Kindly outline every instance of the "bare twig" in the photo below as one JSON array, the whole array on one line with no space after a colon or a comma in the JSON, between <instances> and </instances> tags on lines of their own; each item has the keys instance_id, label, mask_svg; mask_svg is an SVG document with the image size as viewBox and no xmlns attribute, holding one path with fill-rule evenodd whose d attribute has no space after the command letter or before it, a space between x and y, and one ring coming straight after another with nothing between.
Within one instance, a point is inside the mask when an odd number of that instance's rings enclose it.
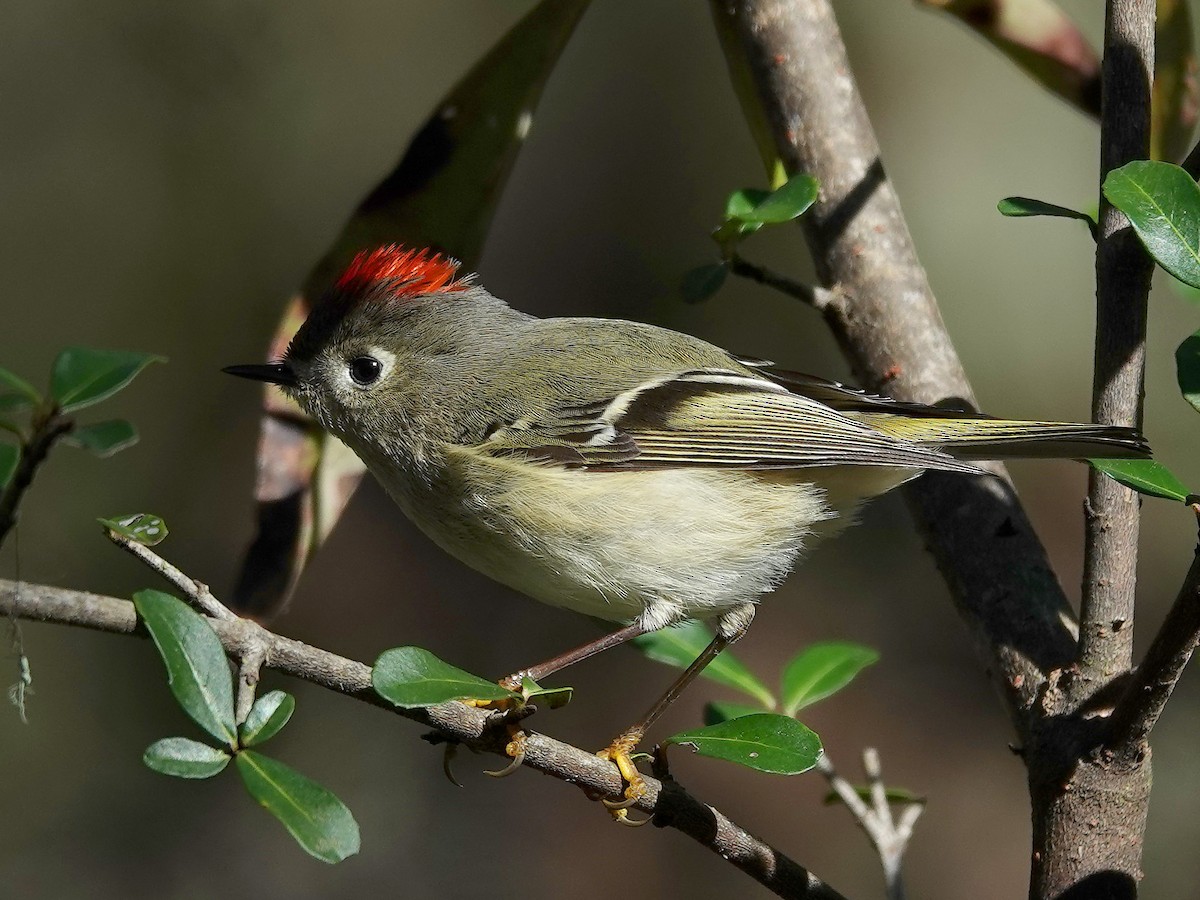
<instances>
[{"instance_id":1,"label":"bare twig","mask_svg":"<svg viewBox=\"0 0 1200 900\"><path fill-rule=\"evenodd\" d=\"M1086 535L1079 660L1076 700L1101 688L1111 679L1128 671L1132 665L1134 598L1140 506L1136 493L1093 469L1085 511ZM1140 426L1145 362L1146 312L1153 262L1140 244L1125 215L1102 197L1096 257L1096 290L1097 314L1093 406L1094 422ZM1155 0L1109 0L1106 23L1101 125L1101 181L1112 169L1149 155L1155 19Z\"/></svg>"},{"instance_id":2,"label":"bare twig","mask_svg":"<svg viewBox=\"0 0 1200 900\"><path fill-rule=\"evenodd\" d=\"M254 703L261 670L266 661L269 647L269 640L262 640L246 651L239 660L237 685L238 687L235 710L237 723L241 726L246 720Z\"/></svg>"},{"instance_id":3,"label":"bare twig","mask_svg":"<svg viewBox=\"0 0 1200 900\"><path fill-rule=\"evenodd\" d=\"M239 618L215 597L207 585L188 576L171 563L160 556L149 547L138 541L109 528L104 528L105 533L110 540L125 550L179 589L197 610L212 618L233 621Z\"/></svg>"},{"instance_id":4,"label":"bare twig","mask_svg":"<svg viewBox=\"0 0 1200 900\"><path fill-rule=\"evenodd\" d=\"M54 443L73 428L74 422L55 413L35 418L33 432L28 441L22 443L18 465L10 482L0 495L0 545L4 540L16 521L18 507L25 492L31 484L38 468L45 459Z\"/></svg>"},{"instance_id":5,"label":"bare twig","mask_svg":"<svg viewBox=\"0 0 1200 900\"><path fill-rule=\"evenodd\" d=\"M915 802L906 805L898 819L894 818L882 779L878 752L872 747L863 750L863 766L871 796L870 806L865 802L854 787L836 771L827 755L822 755L817 767L866 833L879 856L883 869L888 900L904 900L905 894L901 871L903 858L914 827L924 808L922 803Z\"/></svg>"},{"instance_id":6,"label":"bare twig","mask_svg":"<svg viewBox=\"0 0 1200 900\"><path fill-rule=\"evenodd\" d=\"M1187 664L1200 641L1200 547L1172 606L1126 691L1118 702L1112 716L1110 747L1118 752L1139 757L1145 754L1144 743L1161 714Z\"/></svg>"},{"instance_id":7,"label":"bare twig","mask_svg":"<svg viewBox=\"0 0 1200 900\"><path fill-rule=\"evenodd\" d=\"M762 266L750 262L739 255L734 253L729 260L730 271L734 274L774 288L819 310L829 304L835 295L833 290L800 282Z\"/></svg>"},{"instance_id":8,"label":"bare twig","mask_svg":"<svg viewBox=\"0 0 1200 900\"><path fill-rule=\"evenodd\" d=\"M373 691L369 666L258 628L245 628L246 622L216 619L209 621L229 655L241 659L254 650L256 641L265 640L268 645L266 667L363 701L426 725L473 749L503 755L508 736L504 728L497 728L492 714L457 702L426 708L398 709ZM751 835L715 808L691 796L674 782L667 784L646 775L647 792L634 807L653 816L657 826L676 828L720 856L781 897L808 900L843 900L842 895L770 845ZM132 603L116 598L44 585L0 580L0 613L30 620L57 623L114 633L147 635L138 623ZM595 755L535 732L526 731L524 765L600 796L619 796L624 786L615 766Z\"/></svg>"}]
</instances>

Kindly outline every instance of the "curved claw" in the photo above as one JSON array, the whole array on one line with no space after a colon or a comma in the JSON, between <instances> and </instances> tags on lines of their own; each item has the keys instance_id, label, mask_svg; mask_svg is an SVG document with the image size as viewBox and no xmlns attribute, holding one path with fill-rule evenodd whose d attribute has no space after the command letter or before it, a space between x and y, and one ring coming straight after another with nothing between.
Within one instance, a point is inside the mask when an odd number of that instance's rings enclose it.
<instances>
[{"instance_id":1,"label":"curved claw","mask_svg":"<svg viewBox=\"0 0 1200 900\"><path fill-rule=\"evenodd\" d=\"M511 739L505 749L506 754L512 758L511 762L501 770L485 770L485 774L497 778L507 777L520 768L524 761L525 755L525 741L526 737L524 732L518 731L511 735Z\"/></svg>"},{"instance_id":2,"label":"curved claw","mask_svg":"<svg viewBox=\"0 0 1200 900\"><path fill-rule=\"evenodd\" d=\"M628 817L628 813L624 808L614 811L613 816L614 820L619 823L628 827L640 827L649 823L653 820L653 816L648 816L642 819L635 820Z\"/></svg>"},{"instance_id":3,"label":"curved claw","mask_svg":"<svg viewBox=\"0 0 1200 900\"><path fill-rule=\"evenodd\" d=\"M523 763L525 754L523 750L519 750L513 757L510 763L500 770L484 770L484 774L492 777L499 778L507 777L520 768Z\"/></svg>"},{"instance_id":4,"label":"curved claw","mask_svg":"<svg viewBox=\"0 0 1200 900\"><path fill-rule=\"evenodd\" d=\"M601 799L602 804L611 811L619 811L628 809L635 805L640 796L631 796L620 801L616 801L604 798Z\"/></svg>"},{"instance_id":5,"label":"curved claw","mask_svg":"<svg viewBox=\"0 0 1200 900\"><path fill-rule=\"evenodd\" d=\"M455 777L452 770L452 763L457 751L459 745L456 743L447 743L443 755L443 771L446 778L453 784L458 787L462 788L463 786Z\"/></svg>"}]
</instances>

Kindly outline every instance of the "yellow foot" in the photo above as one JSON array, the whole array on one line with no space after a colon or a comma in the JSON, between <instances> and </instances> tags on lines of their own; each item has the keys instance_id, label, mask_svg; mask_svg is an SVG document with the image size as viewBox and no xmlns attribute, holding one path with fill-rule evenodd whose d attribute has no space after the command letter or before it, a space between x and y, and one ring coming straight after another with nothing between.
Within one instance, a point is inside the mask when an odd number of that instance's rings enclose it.
<instances>
[{"instance_id":1,"label":"yellow foot","mask_svg":"<svg viewBox=\"0 0 1200 900\"><path fill-rule=\"evenodd\" d=\"M643 737L642 730L630 730L620 735L606 748L597 754L601 758L615 763L626 784L622 801L602 799L602 803L608 808L614 819L624 825L639 826L649 822L650 818L635 821L628 818L628 809L638 802L647 792L645 781L632 759L631 754Z\"/></svg>"}]
</instances>

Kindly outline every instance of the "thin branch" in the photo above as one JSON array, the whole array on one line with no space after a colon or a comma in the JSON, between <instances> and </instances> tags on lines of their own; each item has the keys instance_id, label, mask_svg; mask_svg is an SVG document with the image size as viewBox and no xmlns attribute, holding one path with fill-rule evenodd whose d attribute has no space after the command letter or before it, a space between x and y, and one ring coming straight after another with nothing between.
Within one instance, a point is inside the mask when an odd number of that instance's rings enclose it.
<instances>
[{"instance_id":1,"label":"thin branch","mask_svg":"<svg viewBox=\"0 0 1200 900\"><path fill-rule=\"evenodd\" d=\"M268 641L266 667L371 704L423 724L475 750L503 754L509 736L493 714L457 702L427 708L399 709L373 692L370 667L268 631L243 620L213 619L209 621L229 655L241 659L254 650L256 640ZM780 897L808 900L844 900L843 896L770 845L751 835L715 808L691 796L677 784L646 776L647 792L634 807L653 816L656 825L675 828L722 857ZM112 597L36 584L0 580L0 614L115 633L147 635L138 623L132 603ZM624 786L615 766L591 753L534 732L526 732L524 765L600 796L619 796Z\"/></svg>"},{"instance_id":2,"label":"thin branch","mask_svg":"<svg viewBox=\"0 0 1200 900\"><path fill-rule=\"evenodd\" d=\"M818 178L821 197L800 220L822 283L839 289L822 311L863 387L930 404L950 398L973 403L972 391L945 328L893 188L884 171L878 145L853 78L830 0L709 0L732 77L752 126L762 120L773 143L766 154L790 172L806 172ZM1071 663L1077 650L1070 605L1002 467L994 468L1001 478L982 479L933 473L911 482L905 494L979 652L1023 740L1029 738L1048 673Z\"/></svg>"},{"instance_id":3,"label":"thin branch","mask_svg":"<svg viewBox=\"0 0 1200 900\"><path fill-rule=\"evenodd\" d=\"M35 421L34 430L29 440L22 443L18 465L11 480L0 496L0 545L4 542L7 535L16 522L18 507L25 492L31 484L38 468L45 459L54 443L73 428L73 421L52 413Z\"/></svg>"},{"instance_id":4,"label":"thin branch","mask_svg":"<svg viewBox=\"0 0 1200 900\"><path fill-rule=\"evenodd\" d=\"M1086 535L1079 657L1080 678L1075 680L1074 699L1078 702L1131 668L1133 653L1133 619L1140 504L1136 493L1093 469L1085 512ZM1136 237L1125 214L1107 202L1102 193L1096 259L1096 327L1093 406L1094 422L1140 426L1144 377L1147 306L1153 263ZM1151 89L1154 68L1155 8L1154 0L1109 0L1104 40L1100 177L1132 160L1148 158L1150 145Z\"/></svg>"},{"instance_id":5,"label":"thin branch","mask_svg":"<svg viewBox=\"0 0 1200 900\"><path fill-rule=\"evenodd\" d=\"M1118 702L1112 716L1111 735L1108 746L1117 752L1139 757L1145 753L1144 743L1160 716L1187 664L1200 641L1200 547L1172 606L1126 691Z\"/></svg>"},{"instance_id":6,"label":"thin branch","mask_svg":"<svg viewBox=\"0 0 1200 900\"><path fill-rule=\"evenodd\" d=\"M873 747L863 750L863 765L872 802L867 804L852 785L836 771L828 755L823 755L816 767L827 780L831 788L845 804L858 823L864 830L878 853L883 869L888 900L904 900L905 894L901 871L903 858L914 827L924 808L922 803L911 803L906 806L898 821L894 818L882 779L879 755Z\"/></svg>"},{"instance_id":7,"label":"thin branch","mask_svg":"<svg viewBox=\"0 0 1200 900\"><path fill-rule=\"evenodd\" d=\"M171 563L157 554L149 546L109 528L104 528L105 533L108 538L179 589L199 612L210 617L233 622L239 618L215 597L207 585L188 576Z\"/></svg>"},{"instance_id":8,"label":"thin branch","mask_svg":"<svg viewBox=\"0 0 1200 900\"><path fill-rule=\"evenodd\" d=\"M762 266L752 263L736 253L729 258L730 271L734 274L776 289L820 311L831 302L835 295L835 291L795 280Z\"/></svg>"}]
</instances>

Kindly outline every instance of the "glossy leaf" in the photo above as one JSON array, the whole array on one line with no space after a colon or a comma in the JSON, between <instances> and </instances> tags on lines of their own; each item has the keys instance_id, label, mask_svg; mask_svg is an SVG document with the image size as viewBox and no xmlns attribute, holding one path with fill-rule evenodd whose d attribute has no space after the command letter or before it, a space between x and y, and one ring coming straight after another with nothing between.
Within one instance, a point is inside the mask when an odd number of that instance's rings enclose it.
<instances>
[{"instance_id":1,"label":"glossy leaf","mask_svg":"<svg viewBox=\"0 0 1200 900\"><path fill-rule=\"evenodd\" d=\"M743 219L770 195L770 191L762 189L750 188L743 188L731 193L726 202L725 215L727 219L734 218Z\"/></svg>"},{"instance_id":2,"label":"glossy leaf","mask_svg":"<svg viewBox=\"0 0 1200 900\"><path fill-rule=\"evenodd\" d=\"M785 668L782 681L783 712L788 715L829 696L844 688L864 668L878 661L880 655L871 648L850 642L830 641L811 645L795 656Z\"/></svg>"},{"instance_id":3,"label":"glossy leaf","mask_svg":"<svg viewBox=\"0 0 1200 900\"><path fill-rule=\"evenodd\" d=\"M115 419L76 428L69 432L65 439L67 443L87 450L102 458L106 458L137 443L139 434L130 422L119 419Z\"/></svg>"},{"instance_id":4,"label":"glossy leaf","mask_svg":"<svg viewBox=\"0 0 1200 900\"><path fill-rule=\"evenodd\" d=\"M1160 463L1154 460L1090 459L1089 463L1096 469L1111 477L1120 483L1142 494L1189 503L1190 493L1184 484L1173 473Z\"/></svg>"},{"instance_id":5,"label":"glossy leaf","mask_svg":"<svg viewBox=\"0 0 1200 900\"><path fill-rule=\"evenodd\" d=\"M1092 216L1084 212L1030 198L1020 197L1007 197L998 202L997 208L1000 213L1008 217L1059 217L1079 220L1086 223L1094 238L1096 233L1097 225Z\"/></svg>"},{"instance_id":6,"label":"glossy leaf","mask_svg":"<svg viewBox=\"0 0 1200 900\"><path fill-rule=\"evenodd\" d=\"M281 354L315 301L357 251L389 243L438 247L460 261L468 272L477 265L487 229L533 122L542 92L560 55L589 4L587 0L541 0L441 99L409 144L395 168L377 183L309 274L301 291L291 299L273 340L273 353ZM262 618L284 608L304 567L334 527L366 469L355 454L327 434L274 387L266 388L258 454L260 477L256 486L258 534L247 549L234 593L235 606Z\"/></svg>"},{"instance_id":7,"label":"glossy leaf","mask_svg":"<svg viewBox=\"0 0 1200 900\"><path fill-rule=\"evenodd\" d=\"M20 456L20 448L13 444L0 442L0 489L6 487L13 476L18 464Z\"/></svg>"},{"instance_id":8,"label":"glossy leaf","mask_svg":"<svg viewBox=\"0 0 1200 900\"><path fill-rule=\"evenodd\" d=\"M712 725L738 718L765 712L762 708L738 703L719 701L712 701L705 704L703 715L704 725Z\"/></svg>"},{"instance_id":9,"label":"glossy leaf","mask_svg":"<svg viewBox=\"0 0 1200 900\"><path fill-rule=\"evenodd\" d=\"M1135 161L1110 172L1104 181L1103 190L1109 201L1127 215L1135 231L1152 257L1173 276L1195 287L1200 287L1200 187L1181 167L1163 162Z\"/></svg>"},{"instance_id":10,"label":"glossy leaf","mask_svg":"<svg viewBox=\"0 0 1200 900\"><path fill-rule=\"evenodd\" d=\"M214 631L202 617L179 599L159 591L147 589L134 594L133 600L166 665L171 690L180 704L199 726L215 738L236 749L237 744L232 677L224 650Z\"/></svg>"},{"instance_id":11,"label":"glossy leaf","mask_svg":"<svg viewBox=\"0 0 1200 900\"><path fill-rule=\"evenodd\" d=\"M802 173L793 176L781 186L769 194L752 208L738 215L739 219L748 222L758 222L764 224L777 224L787 222L801 215L816 201L819 190L819 184L813 176Z\"/></svg>"},{"instance_id":12,"label":"glossy leaf","mask_svg":"<svg viewBox=\"0 0 1200 900\"><path fill-rule=\"evenodd\" d=\"M476 700L489 701L520 698L518 694L501 687L497 684L450 665L422 648L408 646L385 651L377 660L372 671L372 682L376 692L394 704L404 708L427 706L454 700Z\"/></svg>"},{"instance_id":13,"label":"glossy leaf","mask_svg":"<svg viewBox=\"0 0 1200 900\"><path fill-rule=\"evenodd\" d=\"M1200 330L1182 341L1175 352L1178 385L1185 400L1196 410L1200 412Z\"/></svg>"},{"instance_id":14,"label":"glossy leaf","mask_svg":"<svg viewBox=\"0 0 1200 900\"><path fill-rule=\"evenodd\" d=\"M571 701L573 694L573 688L569 687L553 688L546 688L539 685L531 679L527 677L522 679L521 695L526 702L537 701L547 709L557 709L565 706Z\"/></svg>"},{"instance_id":15,"label":"glossy leaf","mask_svg":"<svg viewBox=\"0 0 1200 900\"><path fill-rule=\"evenodd\" d=\"M701 266L691 270L685 275L681 283L681 292L684 300L689 303L699 303L709 298L719 291L725 282L728 274L728 265L721 262Z\"/></svg>"},{"instance_id":16,"label":"glossy leaf","mask_svg":"<svg viewBox=\"0 0 1200 900\"><path fill-rule=\"evenodd\" d=\"M925 797L918 795L906 788L885 788L885 795L889 804L902 805L925 805L927 801ZM865 785L851 785L857 795L867 803L871 803L873 799L870 786ZM839 794L831 789L822 800L825 805L832 805L844 802Z\"/></svg>"},{"instance_id":17,"label":"glossy leaf","mask_svg":"<svg viewBox=\"0 0 1200 900\"><path fill-rule=\"evenodd\" d=\"M24 379L7 369L0 367L0 385L12 390L21 395L31 404L38 404L42 399L40 392Z\"/></svg>"},{"instance_id":18,"label":"glossy leaf","mask_svg":"<svg viewBox=\"0 0 1200 900\"><path fill-rule=\"evenodd\" d=\"M712 633L700 622L690 621L681 625L667 628L635 638L633 643L652 660L683 668L691 664L712 640ZM746 667L726 649L701 672L702 676L721 684L737 689L753 697L766 707L772 708L776 705L774 696Z\"/></svg>"},{"instance_id":19,"label":"glossy leaf","mask_svg":"<svg viewBox=\"0 0 1200 900\"><path fill-rule=\"evenodd\" d=\"M144 750L143 759L146 766L159 773L181 778L200 779L212 777L222 771L229 763L231 756L225 751L185 737L172 737L159 740Z\"/></svg>"},{"instance_id":20,"label":"glossy leaf","mask_svg":"<svg viewBox=\"0 0 1200 900\"><path fill-rule=\"evenodd\" d=\"M283 691L275 690L261 696L256 699L244 723L238 727L242 747L248 747L262 744L280 731L290 719L295 709L295 700L293 696Z\"/></svg>"},{"instance_id":21,"label":"glossy leaf","mask_svg":"<svg viewBox=\"0 0 1200 900\"><path fill-rule=\"evenodd\" d=\"M169 532L163 519L155 515L142 513L138 513L119 517L97 519L101 525L112 530L125 537L147 546L154 546L160 543L168 536Z\"/></svg>"},{"instance_id":22,"label":"glossy leaf","mask_svg":"<svg viewBox=\"0 0 1200 900\"><path fill-rule=\"evenodd\" d=\"M359 827L349 809L331 792L283 763L252 750L244 750L236 755L237 768L249 793L284 825L304 850L317 859L329 863L337 863L360 851Z\"/></svg>"},{"instance_id":23,"label":"glossy leaf","mask_svg":"<svg viewBox=\"0 0 1200 900\"><path fill-rule=\"evenodd\" d=\"M759 713L671 736L664 743L689 746L701 755L733 762L764 772L789 775L802 773L814 767L822 754L820 738L804 725L790 717L772 713Z\"/></svg>"},{"instance_id":24,"label":"glossy leaf","mask_svg":"<svg viewBox=\"0 0 1200 900\"><path fill-rule=\"evenodd\" d=\"M53 364L51 379L51 395L63 412L73 412L108 398L127 386L139 372L152 362L165 362L165 358L148 353L102 350L75 347L62 351Z\"/></svg>"}]
</instances>

